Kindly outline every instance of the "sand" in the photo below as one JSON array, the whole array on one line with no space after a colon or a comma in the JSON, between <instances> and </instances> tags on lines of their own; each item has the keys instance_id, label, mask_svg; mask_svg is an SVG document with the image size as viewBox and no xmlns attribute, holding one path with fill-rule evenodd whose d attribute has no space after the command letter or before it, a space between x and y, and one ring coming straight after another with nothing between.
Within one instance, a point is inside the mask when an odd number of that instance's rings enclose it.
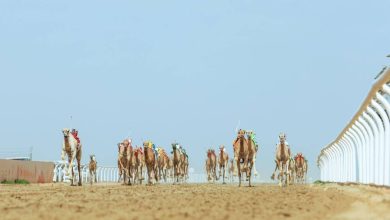
<instances>
[{"instance_id":1,"label":"sand","mask_svg":"<svg viewBox=\"0 0 390 220\"><path fill-rule=\"evenodd\" d=\"M365 186L342 186L333 184L323 185L298 185L280 189L277 185L257 185L251 188L245 187L239 188L235 185L205 184L138 186L106 185L102 184L93 186L73 187L63 184L53 184L37 185L33 184L25 186L0 186L0 219L48 219L52 220L59 219L116 219L120 220L131 219L239 219L263 219L267 220L276 219L390 219L390 190Z\"/></svg>"}]
</instances>

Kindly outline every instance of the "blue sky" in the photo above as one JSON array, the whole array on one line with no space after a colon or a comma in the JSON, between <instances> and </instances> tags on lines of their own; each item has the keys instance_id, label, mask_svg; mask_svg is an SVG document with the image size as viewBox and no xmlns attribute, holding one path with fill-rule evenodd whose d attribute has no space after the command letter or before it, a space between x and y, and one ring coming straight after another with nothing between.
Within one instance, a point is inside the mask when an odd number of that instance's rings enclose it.
<instances>
[{"instance_id":1,"label":"blue sky","mask_svg":"<svg viewBox=\"0 0 390 220\"><path fill-rule=\"evenodd\" d=\"M294 153L303 152L310 161L310 176L316 179L320 174L314 163L320 149L335 138L354 114L367 94L375 76L388 62L390 31L389 1L328 1L324 2L302 1L126 1L28 1L6 0L0 2L0 97L1 103L0 126L1 137L0 148L34 148L33 157L37 160L59 160L62 140L61 128L70 126L78 128L84 146L83 161L87 162L88 154L95 153L101 165L115 165L117 156L116 143L128 136L132 137L137 145L147 138L166 148L175 140L183 144L189 153L191 166L198 172L203 171L206 148L224 143L231 154L236 125L240 119L242 129L255 129L260 145L257 167L263 179L268 179L272 172L275 146L279 132L285 132Z\"/></svg>"}]
</instances>

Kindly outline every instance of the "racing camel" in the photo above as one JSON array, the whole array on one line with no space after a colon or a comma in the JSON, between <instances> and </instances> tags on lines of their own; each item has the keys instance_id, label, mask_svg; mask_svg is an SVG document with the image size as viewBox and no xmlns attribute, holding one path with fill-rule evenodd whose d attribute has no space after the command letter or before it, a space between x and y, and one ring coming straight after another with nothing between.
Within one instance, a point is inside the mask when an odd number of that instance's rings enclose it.
<instances>
[{"instance_id":1,"label":"racing camel","mask_svg":"<svg viewBox=\"0 0 390 220\"><path fill-rule=\"evenodd\" d=\"M289 183L289 179L288 177L290 173L289 172L289 164L290 154L291 156L290 150L287 144L286 143L286 136L283 132L279 136L280 143L277 146L275 158L276 168L274 169L278 168L279 169L279 173L278 177L279 181L279 186L288 185ZM274 178L275 174L275 172L274 173L271 178Z\"/></svg>"},{"instance_id":2,"label":"racing camel","mask_svg":"<svg viewBox=\"0 0 390 220\"><path fill-rule=\"evenodd\" d=\"M127 174L127 149L126 145L122 142L117 144L118 148L118 160L117 158L118 165L119 177L118 182L122 182L120 181L123 180L123 184L127 183L126 182Z\"/></svg>"},{"instance_id":3,"label":"racing camel","mask_svg":"<svg viewBox=\"0 0 390 220\"><path fill-rule=\"evenodd\" d=\"M249 152L248 142L245 137L245 131L240 129L238 133L237 137L233 143L234 157L234 161L235 159L238 174L239 182L239 188L241 185L241 180L242 172L247 172L248 168ZM243 168L241 168L241 163L243 163Z\"/></svg>"},{"instance_id":4,"label":"racing camel","mask_svg":"<svg viewBox=\"0 0 390 220\"><path fill-rule=\"evenodd\" d=\"M213 149L209 149L207 152L207 158L205 163L207 175L208 175L208 181L215 181L217 177L216 174L216 170L217 158Z\"/></svg>"},{"instance_id":5,"label":"racing camel","mask_svg":"<svg viewBox=\"0 0 390 220\"><path fill-rule=\"evenodd\" d=\"M142 184L142 182L144 179L143 173L143 169L145 164L144 155L143 151L141 147L139 147L134 150L135 162L136 166L135 171L135 181L133 182L139 181L139 184Z\"/></svg>"},{"instance_id":6,"label":"racing camel","mask_svg":"<svg viewBox=\"0 0 390 220\"><path fill-rule=\"evenodd\" d=\"M74 186L74 181L75 177L73 168L73 164L74 160L77 160L77 167L79 176L78 181L78 185L80 186L82 185L81 170L81 162L82 150L82 146L77 135L77 131L74 130L74 132L70 132L70 129L66 128L65 127L62 131L64 138L62 149L61 159L64 161L65 159L65 155L67 155L68 159L68 170L66 171L66 175L69 175L71 172L71 185Z\"/></svg>"},{"instance_id":7,"label":"racing camel","mask_svg":"<svg viewBox=\"0 0 390 220\"><path fill-rule=\"evenodd\" d=\"M221 145L220 147L219 160L219 179L221 176L221 172L223 172L223 184L226 184L225 179L226 169L228 169L229 163L229 157L227 153L225 151L225 146Z\"/></svg>"},{"instance_id":8,"label":"racing camel","mask_svg":"<svg viewBox=\"0 0 390 220\"><path fill-rule=\"evenodd\" d=\"M173 159L174 177L174 183L178 183L179 181L179 176L181 176L183 171L182 171L184 160L184 156L179 149L179 144L177 143L173 143L172 145L173 155Z\"/></svg>"},{"instance_id":9,"label":"racing camel","mask_svg":"<svg viewBox=\"0 0 390 220\"><path fill-rule=\"evenodd\" d=\"M169 158L166 153L164 149L160 148L158 148L158 155L157 159L158 169L158 173L159 179L164 179L164 182L167 182L167 175L169 163Z\"/></svg>"},{"instance_id":10,"label":"racing camel","mask_svg":"<svg viewBox=\"0 0 390 220\"><path fill-rule=\"evenodd\" d=\"M95 155L90 155L89 169L90 179L90 183L92 186L93 182L97 183L97 163Z\"/></svg>"},{"instance_id":11,"label":"racing camel","mask_svg":"<svg viewBox=\"0 0 390 220\"><path fill-rule=\"evenodd\" d=\"M153 183L153 177L155 180L155 182L158 182L157 169L157 162L155 153L153 148L153 144L151 141L147 141L143 143L144 150L145 162L147 168L148 176L148 185L152 185Z\"/></svg>"}]
</instances>

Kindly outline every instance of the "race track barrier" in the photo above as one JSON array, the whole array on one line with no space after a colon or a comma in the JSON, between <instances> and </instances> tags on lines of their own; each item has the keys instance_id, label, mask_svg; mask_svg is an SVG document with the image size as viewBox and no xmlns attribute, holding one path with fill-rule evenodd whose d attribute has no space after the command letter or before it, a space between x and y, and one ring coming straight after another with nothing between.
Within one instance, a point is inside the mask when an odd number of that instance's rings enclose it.
<instances>
[{"instance_id":1,"label":"race track barrier","mask_svg":"<svg viewBox=\"0 0 390 220\"><path fill-rule=\"evenodd\" d=\"M322 181L339 182L353 182L365 184L385 185L390 186L390 104L389 100L390 96L390 69L386 68L382 74L376 81L357 113L334 141L321 150L317 160L317 164L320 169Z\"/></svg>"},{"instance_id":2,"label":"race track barrier","mask_svg":"<svg viewBox=\"0 0 390 220\"><path fill-rule=\"evenodd\" d=\"M0 159L0 182L5 180L9 181L20 180L26 180L32 183L52 183L53 171L54 163L50 162L27 161L9 160Z\"/></svg>"},{"instance_id":3,"label":"race track barrier","mask_svg":"<svg viewBox=\"0 0 390 220\"><path fill-rule=\"evenodd\" d=\"M99 166L97 168L97 181L100 182L117 182L119 176L117 167ZM66 169L68 169L68 163L63 161L56 161L54 169L53 182L70 182L70 175L66 175ZM90 175L88 165L81 165L82 178L82 182L89 182ZM73 168L75 175L76 181L78 181L78 173L77 164L73 164Z\"/></svg>"}]
</instances>

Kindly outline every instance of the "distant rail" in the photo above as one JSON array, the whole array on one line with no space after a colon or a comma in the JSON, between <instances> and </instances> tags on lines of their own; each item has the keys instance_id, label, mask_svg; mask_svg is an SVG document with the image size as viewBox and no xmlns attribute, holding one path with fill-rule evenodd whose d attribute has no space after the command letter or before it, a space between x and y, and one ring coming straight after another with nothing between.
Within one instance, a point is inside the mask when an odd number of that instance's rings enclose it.
<instances>
[{"instance_id":1,"label":"distant rail","mask_svg":"<svg viewBox=\"0 0 390 220\"><path fill-rule=\"evenodd\" d=\"M390 85L390 68L385 68L372 87L366 98L357 112L347 125L341 132L335 140L321 150L317 160L317 164L320 169L322 181L340 182L353 182L365 184L385 185L390 186Z\"/></svg>"},{"instance_id":2,"label":"distant rail","mask_svg":"<svg viewBox=\"0 0 390 220\"><path fill-rule=\"evenodd\" d=\"M102 166L98 166L97 169L97 181L100 182L117 182L119 177L118 168L116 167ZM70 176L66 175L66 171L70 165L66 162L60 161L56 161L55 164L53 180L53 182L70 182ZM81 165L81 172L82 182L88 182L90 177L90 175L88 165ZM76 164L75 166L74 164L73 168L75 175L77 181L78 179L78 172Z\"/></svg>"}]
</instances>

